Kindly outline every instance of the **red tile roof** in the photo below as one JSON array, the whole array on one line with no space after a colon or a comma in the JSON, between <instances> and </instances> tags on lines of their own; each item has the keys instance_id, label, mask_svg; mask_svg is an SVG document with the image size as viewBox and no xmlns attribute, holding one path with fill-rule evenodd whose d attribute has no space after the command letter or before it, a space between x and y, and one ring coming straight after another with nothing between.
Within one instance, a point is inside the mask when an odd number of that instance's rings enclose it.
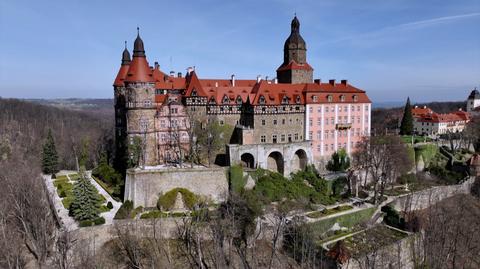
<instances>
[{"instance_id":1,"label":"red tile roof","mask_svg":"<svg viewBox=\"0 0 480 269\"><path fill-rule=\"evenodd\" d=\"M136 57L134 56L127 74L125 81L136 82L154 82L152 71L150 68L146 59L146 57Z\"/></svg>"},{"instance_id":2,"label":"red tile roof","mask_svg":"<svg viewBox=\"0 0 480 269\"><path fill-rule=\"evenodd\" d=\"M286 64L282 64L277 70L277 71L292 70L313 70L313 69L308 63L300 64L297 63L293 60Z\"/></svg>"},{"instance_id":3,"label":"red tile roof","mask_svg":"<svg viewBox=\"0 0 480 269\"><path fill-rule=\"evenodd\" d=\"M113 85L116 86L122 86L124 85L124 81L127 75L129 69L129 65L121 65L121 66L118 73L116 77Z\"/></svg>"}]
</instances>

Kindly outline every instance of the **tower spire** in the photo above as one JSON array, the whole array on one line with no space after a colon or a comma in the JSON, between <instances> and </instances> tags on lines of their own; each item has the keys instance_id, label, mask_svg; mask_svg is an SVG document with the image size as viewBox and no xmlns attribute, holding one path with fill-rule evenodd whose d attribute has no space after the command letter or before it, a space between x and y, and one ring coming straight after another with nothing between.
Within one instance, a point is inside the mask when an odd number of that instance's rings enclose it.
<instances>
[{"instance_id":1,"label":"tower spire","mask_svg":"<svg viewBox=\"0 0 480 269\"><path fill-rule=\"evenodd\" d=\"M122 54L122 65L129 65L131 61L131 59L130 54L127 48L127 41L125 41L125 46L124 50Z\"/></svg>"},{"instance_id":2,"label":"tower spire","mask_svg":"<svg viewBox=\"0 0 480 269\"><path fill-rule=\"evenodd\" d=\"M139 34L139 28L137 25L137 36L134 42L133 58L134 57L145 57L145 53L143 40L141 38Z\"/></svg>"}]
</instances>

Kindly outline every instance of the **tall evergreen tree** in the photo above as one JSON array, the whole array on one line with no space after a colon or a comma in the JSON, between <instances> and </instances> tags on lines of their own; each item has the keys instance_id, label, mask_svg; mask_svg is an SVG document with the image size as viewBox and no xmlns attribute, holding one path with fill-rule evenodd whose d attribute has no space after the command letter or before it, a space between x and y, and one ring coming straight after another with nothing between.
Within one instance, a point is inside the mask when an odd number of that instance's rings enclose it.
<instances>
[{"instance_id":1,"label":"tall evergreen tree","mask_svg":"<svg viewBox=\"0 0 480 269\"><path fill-rule=\"evenodd\" d=\"M58 168L58 155L56 149L55 144L51 130L52 129L49 129L46 140L43 146L42 157L42 169L45 174L53 174L59 171Z\"/></svg>"},{"instance_id":2,"label":"tall evergreen tree","mask_svg":"<svg viewBox=\"0 0 480 269\"><path fill-rule=\"evenodd\" d=\"M79 221L86 220L93 220L99 216L99 210L100 198L98 193L96 189L90 182L86 177L85 173L81 173L79 178L73 187L73 193L74 199L71 204L69 209L71 214L75 219Z\"/></svg>"},{"instance_id":3,"label":"tall evergreen tree","mask_svg":"<svg viewBox=\"0 0 480 269\"><path fill-rule=\"evenodd\" d=\"M407 100L404 110L403 118L402 119L400 129L400 135L413 135L413 121L412 110L409 97Z\"/></svg>"}]
</instances>

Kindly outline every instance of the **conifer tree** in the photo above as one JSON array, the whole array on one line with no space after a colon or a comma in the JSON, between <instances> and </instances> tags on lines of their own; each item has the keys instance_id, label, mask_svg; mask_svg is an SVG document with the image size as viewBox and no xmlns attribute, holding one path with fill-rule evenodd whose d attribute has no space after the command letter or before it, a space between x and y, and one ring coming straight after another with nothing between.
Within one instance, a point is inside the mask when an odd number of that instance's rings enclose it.
<instances>
[{"instance_id":1,"label":"conifer tree","mask_svg":"<svg viewBox=\"0 0 480 269\"><path fill-rule=\"evenodd\" d=\"M332 154L331 158L332 159L328 161L327 166L326 165L327 170L337 172L343 172L347 170L350 166L350 159L347 154L345 150L346 149L340 149Z\"/></svg>"},{"instance_id":2,"label":"conifer tree","mask_svg":"<svg viewBox=\"0 0 480 269\"><path fill-rule=\"evenodd\" d=\"M90 182L86 177L85 173L80 173L80 177L74 185L73 188L73 193L74 199L71 204L69 209L71 214L75 219L79 221L86 220L93 220L99 216L99 208L100 198L98 193L96 189Z\"/></svg>"},{"instance_id":3,"label":"conifer tree","mask_svg":"<svg viewBox=\"0 0 480 269\"><path fill-rule=\"evenodd\" d=\"M52 129L49 129L46 140L43 146L42 157L42 169L45 174L53 174L59 171L58 168L58 155L56 149L55 144L51 130Z\"/></svg>"},{"instance_id":4,"label":"conifer tree","mask_svg":"<svg viewBox=\"0 0 480 269\"><path fill-rule=\"evenodd\" d=\"M400 129L400 135L412 135L413 133L413 121L412 110L409 97L407 100L404 110L403 118L402 119Z\"/></svg>"}]
</instances>

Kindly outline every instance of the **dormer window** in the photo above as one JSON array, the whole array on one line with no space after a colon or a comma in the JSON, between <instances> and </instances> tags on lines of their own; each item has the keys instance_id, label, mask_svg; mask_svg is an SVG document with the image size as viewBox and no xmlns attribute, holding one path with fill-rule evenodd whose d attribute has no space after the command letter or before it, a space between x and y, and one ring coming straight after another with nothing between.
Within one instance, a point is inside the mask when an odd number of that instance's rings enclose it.
<instances>
[{"instance_id":1,"label":"dormer window","mask_svg":"<svg viewBox=\"0 0 480 269\"><path fill-rule=\"evenodd\" d=\"M327 100L328 102L332 102L333 100L333 96L331 95L327 95Z\"/></svg>"},{"instance_id":2,"label":"dormer window","mask_svg":"<svg viewBox=\"0 0 480 269\"><path fill-rule=\"evenodd\" d=\"M358 96L357 95L353 95L353 101L356 102L358 101Z\"/></svg>"},{"instance_id":3,"label":"dormer window","mask_svg":"<svg viewBox=\"0 0 480 269\"><path fill-rule=\"evenodd\" d=\"M296 102L298 105L301 101L300 96L297 95L296 98Z\"/></svg>"},{"instance_id":4,"label":"dormer window","mask_svg":"<svg viewBox=\"0 0 480 269\"><path fill-rule=\"evenodd\" d=\"M318 100L318 96L314 95L312 97L313 102L317 102Z\"/></svg>"},{"instance_id":5,"label":"dormer window","mask_svg":"<svg viewBox=\"0 0 480 269\"><path fill-rule=\"evenodd\" d=\"M287 96L283 96L282 100L282 104L288 104L288 97Z\"/></svg>"},{"instance_id":6,"label":"dormer window","mask_svg":"<svg viewBox=\"0 0 480 269\"><path fill-rule=\"evenodd\" d=\"M340 95L340 101L343 102L345 101L345 96L344 95Z\"/></svg>"},{"instance_id":7,"label":"dormer window","mask_svg":"<svg viewBox=\"0 0 480 269\"><path fill-rule=\"evenodd\" d=\"M209 101L209 104L215 104L216 102L214 97L212 96Z\"/></svg>"},{"instance_id":8,"label":"dormer window","mask_svg":"<svg viewBox=\"0 0 480 269\"><path fill-rule=\"evenodd\" d=\"M242 104L242 100L241 96L237 96L236 103L238 104Z\"/></svg>"},{"instance_id":9,"label":"dormer window","mask_svg":"<svg viewBox=\"0 0 480 269\"><path fill-rule=\"evenodd\" d=\"M193 88L191 95L191 96L196 97L197 95L197 91L194 89Z\"/></svg>"},{"instance_id":10,"label":"dormer window","mask_svg":"<svg viewBox=\"0 0 480 269\"><path fill-rule=\"evenodd\" d=\"M230 101L230 100L227 95L224 95L222 103L223 101L224 104L228 104Z\"/></svg>"},{"instance_id":11,"label":"dormer window","mask_svg":"<svg viewBox=\"0 0 480 269\"><path fill-rule=\"evenodd\" d=\"M260 104L265 104L266 102L265 98L262 94L262 96L260 96L259 101Z\"/></svg>"}]
</instances>

